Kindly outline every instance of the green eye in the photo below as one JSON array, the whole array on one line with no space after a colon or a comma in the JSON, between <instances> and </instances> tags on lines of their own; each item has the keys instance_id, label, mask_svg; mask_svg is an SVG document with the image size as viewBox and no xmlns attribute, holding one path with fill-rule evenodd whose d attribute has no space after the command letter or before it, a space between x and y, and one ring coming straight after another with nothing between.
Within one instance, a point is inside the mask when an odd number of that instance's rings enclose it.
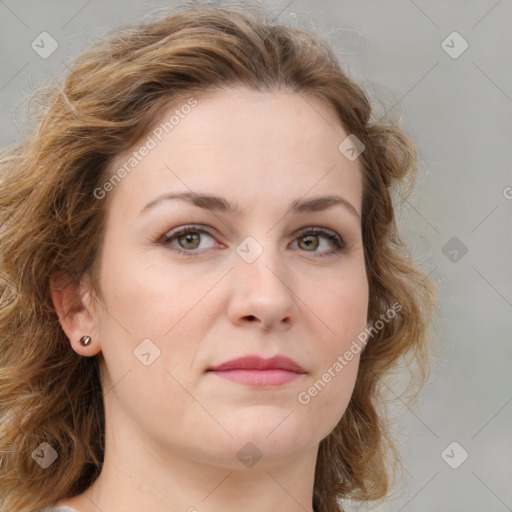
<instances>
[{"instance_id":1,"label":"green eye","mask_svg":"<svg viewBox=\"0 0 512 512\"><path fill-rule=\"evenodd\" d=\"M299 242L299 246L304 249L309 251L310 250L316 250L319 246L320 244L318 238L320 238L316 235L307 235L298 238ZM305 246L301 246L300 241L301 240L302 240Z\"/></svg>"},{"instance_id":2,"label":"green eye","mask_svg":"<svg viewBox=\"0 0 512 512\"><path fill-rule=\"evenodd\" d=\"M200 234L197 232L189 232L176 238L178 242L182 248L190 250L193 249L197 249L200 241Z\"/></svg>"},{"instance_id":3,"label":"green eye","mask_svg":"<svg viewBox=\"0 0 512 512\"><path fill-rule=\"evenodd\" d=\"M192 226L185 226L174 231L169 232L161 238L160 242L177 252L190 255L196 255L200 254L199 247L205 235L213 240L212 234L200 227Z\"/></svg>"},{"instance_id":4,"label":"green eye","mask_svg":"<svg viewBox=\"0 0 512 512\"><path fill-rule=\"evenodd\" d=\"M317 251L319 256L323 256L342 252L346 250L346 246L342 238L336 234L323 228L311 227L313 228L307 228L300 233L297 239L299 247L307 252L316 253ZM334 246L334 250L318 251L317 250L322 244L321 243L322 238L328 240L330 244Z\"/></svg>"}]
</instances>

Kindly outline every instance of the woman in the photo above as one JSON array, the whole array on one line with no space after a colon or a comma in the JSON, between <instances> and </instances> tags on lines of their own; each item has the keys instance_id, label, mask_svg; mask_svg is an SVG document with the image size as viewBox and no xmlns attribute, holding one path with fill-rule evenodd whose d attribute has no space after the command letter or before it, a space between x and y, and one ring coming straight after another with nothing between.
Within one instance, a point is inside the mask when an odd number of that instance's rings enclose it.
<instances>
[{"instance_id":1,"label":"woman","mask_svg":"<svg viewBox=\"0 0 512 512\"><path fill-rule=\"evenodd\" d=\"M246 14L207 6L181 9L151 23L119 29L78 58L63 84L45 90L34 131L23 143L3 153L1 169L1 378L0 385L2 473L0 481L1 511L118 511L341 511L344 499L367 501L386 497L395 455L383 408L384 376L405 356L418 363L418 377L426 377L427 328L434 314L435 286L412 262L396 230L390 190L415 175L415 149L405 133L391 122L372 120L370 104L362 90L345 75L329 47L312 34L270 23L263 13Z\"/></svg>"}]
</instances>

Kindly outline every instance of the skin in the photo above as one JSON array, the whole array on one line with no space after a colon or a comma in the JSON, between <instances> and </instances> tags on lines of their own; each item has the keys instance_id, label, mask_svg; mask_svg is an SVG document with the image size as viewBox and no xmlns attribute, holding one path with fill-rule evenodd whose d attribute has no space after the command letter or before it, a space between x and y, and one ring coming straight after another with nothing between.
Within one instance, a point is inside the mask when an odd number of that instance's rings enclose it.
<instances>
[{"instance_id":1,"label":"skin","mask_svg":"<svg viewBox=\"0 0 512 512\"><path fill-rule=\"evenodd\" d=\"M345 411L355 384L359 360L358 354L306 405L296 398L322 376L367 325L368 290L361 230L362 184L360 163L346 159L337 148L348 135L332 112L318 100L287 92L257 92L237 88L198 98L198 105L110 192L105 238L99 259L101 300L94 298L86 275L79 287L53 289L53 300L73 350L84 356L100 356L106 414L106 450L104 467L98 480L84 494L59 501L82 512L189 511L206 512L236 510L249 512L312 511L314 472L319 443L336 426ZM206 370L212 366L249 353L269 357L279 353L295 359L307 372L297 379L278 387L259 388L225 380ZM245 209L237 214L200 208L181 200L164 200L142 213L144 206L165 193L193 191L221 196ZM339 204L319 212L289 213L292 200L337 194L352 204L356 213ZM171 239L166 245L157 241L172 229L197 223L211 233ZM133 353L145 338L159 348L160 356L146 367ZM324 235L297 233L312 226L325 228L341 236L347 248L341 253ZM250 264L236 252L238 246L256 250L241 243L250 235L264 251ZM249 442L263 455L250 469L236 455ZM80 346L79 339L87 333L93 340L89 347ZM118 157L111 170L121 167L131 152ZM179 249L196 251L198 255L178 254ZM168 120L175 106L161 115Z\"/></svg>"}]
</instances>

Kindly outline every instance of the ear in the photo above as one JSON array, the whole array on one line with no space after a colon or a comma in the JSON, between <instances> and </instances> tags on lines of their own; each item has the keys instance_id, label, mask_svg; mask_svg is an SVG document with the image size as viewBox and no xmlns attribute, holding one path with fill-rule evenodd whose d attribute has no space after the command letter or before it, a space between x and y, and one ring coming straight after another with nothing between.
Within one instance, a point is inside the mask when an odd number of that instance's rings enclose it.
<instances>
[{"instance_id":1,"label":"ear","mask_svg":"<svg viewBox=\"0 0 512 512\"><path fill-rule=\"evenodd\" d=\"M83 356L93 356L97 354L101 351L101 347L98 336L98 330L97 319L94 314L93 301L91 294L91 288L89 276L84 276L78 284L73 280L67 276L60 275L50 277L50 288L52 300L62 328L67 336L74 351ZM91 337L91 343L85 347L80 343L80 339L86 335Z\"/></svg>"}]
</instances>

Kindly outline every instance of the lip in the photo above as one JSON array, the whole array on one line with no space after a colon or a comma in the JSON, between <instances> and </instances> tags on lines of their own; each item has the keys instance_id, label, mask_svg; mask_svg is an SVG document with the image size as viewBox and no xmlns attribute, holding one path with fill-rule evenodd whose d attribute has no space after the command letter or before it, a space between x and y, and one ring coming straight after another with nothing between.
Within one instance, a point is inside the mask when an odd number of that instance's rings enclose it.
<instances>
[{"instance_id":1,"label":"lip","mask_svg":"<svg viewBox=\"0 0 512 512\"><path fill-rule=\"evenodd\" d=\"M233 359L208 369L214 371L245 370L276 370L274 369L286 370L297 373L306 373L306 371L294 360L285 356L279 355L269 358L264 358L257 355L249 355Z\"/></svg>"},{"instance_id":2,"label":"lip","mask_svg":"<svg viewBox=\"0 0 512 512\"><path fill-rule=\"evenodd\" d=\"M308 372L292 359L285 356L278 355L271 358L265 358L255 355L250 355L234 359L208 369L207 371L215 374L219 377L251 386L258 387L268 387L279 386L297 379L303 374Z\"/></svg>"}]
</instances>

